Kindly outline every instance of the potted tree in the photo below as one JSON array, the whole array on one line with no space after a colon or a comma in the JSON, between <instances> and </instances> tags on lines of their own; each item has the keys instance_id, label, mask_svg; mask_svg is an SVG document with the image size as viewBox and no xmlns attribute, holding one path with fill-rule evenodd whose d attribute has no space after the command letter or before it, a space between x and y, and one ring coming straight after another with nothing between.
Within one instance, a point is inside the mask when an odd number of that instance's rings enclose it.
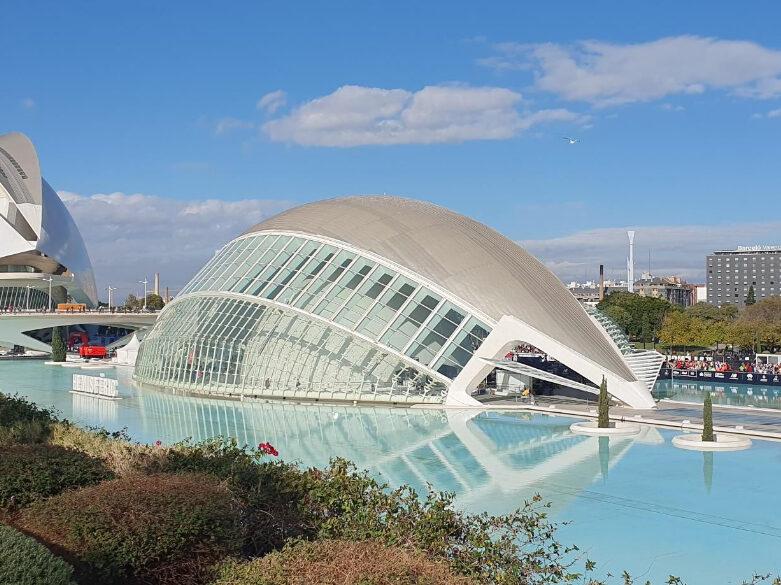
<instances>
[{"instance_id":1,"label":"potted tree","mask_svg":"<svg viewBox=\"0 0 781 585\"><path fill-rule=\"evenodd\" d=\"M683 449L705 451L733 451L746 449L751 446L751 440L746 436L721 433L714 433L713 424L713 409L711 396L708 391L704 396L703 411L703 428L701 434L690 433L679 435L673 438L673 445Z\"/></svg>"},{"instance_id":2,"label":"potted tree","mask_svg":"<svg viewBox=\"0 0 781 585\"><path fill-rule=\"evenodd\" d=\"M618 422L611 422L609 413L610 403L610 396L607 390L607 380L603 375L599 390L597 413L597 420L586 421L574 423L570 426L570 430L576 434L580 434L600 436L625 436L638 434L640 430L640 426L636 424L622 421Z\"/></svg>"}]
</instances>

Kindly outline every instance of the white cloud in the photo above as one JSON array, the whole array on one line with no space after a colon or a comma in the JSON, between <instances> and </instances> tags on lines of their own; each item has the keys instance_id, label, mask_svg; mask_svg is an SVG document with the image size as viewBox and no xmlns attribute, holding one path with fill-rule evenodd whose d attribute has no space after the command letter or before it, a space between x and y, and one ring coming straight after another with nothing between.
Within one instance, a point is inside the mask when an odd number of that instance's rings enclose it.
<instances>
[{"instance_id":1,"label":"white cloud","mask_svg":"<svg viewBox=\"0 0 781 585\"><path fill-rule=\"evenodd\" d=\"M111 193L86 196L60 190L60 195L79 226L92 260L102 297L106 296L105 289L108 284L118 287L117 298L124 298L127 294L136 290L136 281L160 271L163 286L169 286L173 292L181 288L222 245L259 221L289 206L289 202L269 199L226 201L213 199L184 201L170 198L140 194Z\"/></svg>"},{"instance_id":2,"label":"white cloud","mask_svg":"<svg viewBox=\"0 0 781 585\"><path fill-rule=\"evenodd\" d=\"M781 117L781 108L777 109L775 109L770 111L766 114L768 118L776 118Z\"/></svg>"},{"instance_id":3,"label":"white cloud","mask_svg":"<svg viewBox=\"0 0 781 585\"><path fill-rule=\"evenodd\" d=\"M272 114L286 105L286 93L282 90L277 90L266 94L259 99L256 105L257 109L261 110L268 114Z\"/></svg>"},{"instance_id":4,"label":"white cloud","mask_svg":"<svg viewBox=\"0 0 781 585\"><path fill-rule=\"evenodd\" d=\"M599 106L605 106L654 100L677 94L696 94L713 89L729 90L738 95L757 98L769 98L781 95L781 51L770 49L749 41L735 41L693 36L677 36L636 44L614 44L593 40L580 42L572 46L548 43L532 45L505 43L496 46L497 55L479 61L484 65L500 70L532 68L535 76L535 87L573 101L584 101Z\"/></svg>"},{"instance_id":5,"label":"white cloud","mask_svg":"<svg viewBox=\"0 0 781 585\"><path fill-rule=\"evenodd\" d=\"M20 104L23 109L30 110L35 109L37 104L36 103L32 98L27 97L21 100Z\"/></svg>"},{"instance_id":6,"label":"white cloud","mask_svg":"<svg viewBox=\"0 0 781 585\"><path fill-rule=\"evenodd\" d=\"M245 130L255 128L255 122L229 117L220 119L216 122L214 130L217 135L223 135L238 130Z\"/></svg>"},{"instance_id":7,"label":"white cloud","mask_svg":"<svg viewBox=\"0 0 781 585\"><path fill-rule=\"evenodd\" d=\"M658 226L632 227L636 232L635 242L636 274L647 270L648 249L651 249L652 272L656 275L680 275L692 282L703 282L705 257L714 250L732 249L739 245L778 244L778 235L781 231L781 221L708 225ZM519 241L518 243L542 261L564 281L583 279L584 271L592 279L596 277L600 263L605 265L607 276L626 278L626 261L628 242L625 228L599 228L548 239Z\"/></svg>"},{"instance_id":8,"label":"white cloud","mask_svg":"<svg viewBox=\"0 0 781 585\"><path fill-rule=\"evenodd\" d=\"M473 140L496 140L507 139L537 124L554 121L582 123L586 119L579 114L561 109L522 113L517 108L523 96L508 89L494 87L428 86L416 92L399 89L387 89L357 86L343 86L330 94L310 101L296 108L289 115L267 122L262 129L271 140L313 146L348 147L368 145L455 143Z\"/></svg>"}]
</instances>

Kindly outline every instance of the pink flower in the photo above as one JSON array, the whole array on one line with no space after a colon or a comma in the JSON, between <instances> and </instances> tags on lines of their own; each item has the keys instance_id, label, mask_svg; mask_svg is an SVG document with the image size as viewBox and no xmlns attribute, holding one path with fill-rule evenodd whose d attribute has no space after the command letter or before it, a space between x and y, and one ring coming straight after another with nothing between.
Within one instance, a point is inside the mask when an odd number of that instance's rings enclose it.
<instances>
[{"instance_id":1,"label":"pink flower","mask_svg":"<svg viewBox=\"0 0 781 585\"><path fill-rule=\"evenodd\" d=\"M162 443L160 440L156 440L155 445L155 446L159 447L163 444Z\"/></svg>"}]
</instances>

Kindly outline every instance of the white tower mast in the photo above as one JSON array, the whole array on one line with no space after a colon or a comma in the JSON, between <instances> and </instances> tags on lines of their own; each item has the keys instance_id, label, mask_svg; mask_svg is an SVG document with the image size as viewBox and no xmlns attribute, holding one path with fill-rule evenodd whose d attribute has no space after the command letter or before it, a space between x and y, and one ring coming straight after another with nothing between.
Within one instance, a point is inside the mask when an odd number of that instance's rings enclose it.
<instances>
[{"instance_id":1,"label":"white tower mast","mask_svg":"<svg viewBox=\"0 0 781 585\"><path fill-rule=\"evenodd\" d=\"M634 255L633 257L634 241L635 231L628 231L627 233L629 240L629 256L627 262L627 270L628 292L634 292Z\"/></svg>"}]
</instances>

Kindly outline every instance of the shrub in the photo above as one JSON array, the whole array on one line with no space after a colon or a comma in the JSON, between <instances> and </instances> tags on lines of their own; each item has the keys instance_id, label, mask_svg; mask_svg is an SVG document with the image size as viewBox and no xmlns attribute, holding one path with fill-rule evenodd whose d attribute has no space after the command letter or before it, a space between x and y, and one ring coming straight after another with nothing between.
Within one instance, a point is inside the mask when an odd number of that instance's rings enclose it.
<instances>
[{"instance_id":1,"label":"shrub","mask_svg":"<svg viewBox=\"0 0 781 585\"><path fill-rule=\"evenodd\" d=\"M605 378L603 377L600 386L598 401L598 428L609 428L610 426L609 412L610 400L607 390L607 383Z\"/></svg>"},{"instance_id":2,"label":"shrub","mask_svg":"<svg viewBox=\"0 0 781 585\"><path fill-rule=\"evenodd\" d=\"M126 476L142 473L158 473L163 471L163 461L166 455L165 450L141 444L132 443L124 431L110 432L100 429L84 429L66 421L53 424L51 431L51 443L77 450L99 459L118 476Z\"/></svg>"},{"instance_id":3,"label":"shrub","mask_svg":"<svg viewBox=\"0 0 781 585\"><path fill-rule=\"evenodd\" d=\"M706 392L703 408L703 424L702 441L708 442L712 442L716 440L714 434L713 428L712 407L712 401L710 392Z\"/></svg>"},{"instance_id":4,"label":"shrub","mask_svg":"<svg viewBox=\"0 0 781 585\"><path fill-rule=\"evenodd\" d=\"M65 493L35 504L20 513L15 521L19 527L59 550L76 568L78 579L86 583L162 583L195 584L205 582L211 575L210 568L214 563L239 551L243 540L242 510L225 486L213 477L201 474L158 474L146 476L132 476Z\"/></svg>"},{"instance_id":5,"label":"shrub","mask_svg":"<svg viewBox=\"0 0 781 585\"><path fill-rule=\"evenodd\" d=\"M61 558L55 556L45 547L31 538L8 526L0 525L0 585L73 585L72 578L73 568Z\"/></svg>"},{"instance_id":6,"label":"shrub","mask_svg":"<svg viewBox=\"0 0 781 585\"><path fill-rule=\"evenodd\" d=\"M419 498L412 488L405 486L392 491L363 472L357 473L353 465L337 458L326 471L311 470L310 475L315 479L307 495L307 509L311 512L318 538L356 541L375 540L389 546L420 550L432 559L446 561L455 573L473 578L481 582L531 584L553 582L553 578L571 579L569 554L578 549L562 547L554 538L557 527L547 519L548 504L543 504L539 495L526 502L523 507L507 515L466 514L453 508L454 494L429 491L427 498Z\"/></svg>"},{"instance_id":7,"label":"shrub","mask_svg":"<svg viewBox=\"0 0 781 585\"><path fill-rule=\"evenodd\" d=\"M80 452L51 445L18 445L10 447L0 448L0 508L15 508L25 506L34 501L58 494L70 488L87 486L114 477L100 461Z\"/></svg>"},{"instance_id":8,"label":"shrub","mask_svg":"<svg viewBox=\"0 0 781 585\"><path fill-rule=\"evenodd\" d=\"M0 426L8 426L16 422L25 421L32 421L51 422L56 419L52 411L40 407L23 397L16 395L9 395L4 393L0 393Z\"/></svg>"},{"instance_id":9,"label":"shrub","mask_svg":"<svg viewBox=\"0 0 781 585\"><path fill-rule=\"evenodd\" d=\"M414 583L429 585L468 585L474 583L471 579L455 575L444 562L430 560L421 552L386 546L374 541L355 542L327 541L300 542L283 550L246 563L231 561L221 567L215 585L299 585L322 584L357 585L400 585Z\"/></svg>"},{"instance_id":10,"label":"shrub","mask_svg":"<svg viewBox=\"0 0 781 585\"><path fill-rule=\"evenodd\" d=\"M12 444L45 442L50 434L50 426L56 418L51 411L41 408L24 398L17 395L8 395L0 392L0 445L8 445Z\"/></svg>"}]
</instances>

